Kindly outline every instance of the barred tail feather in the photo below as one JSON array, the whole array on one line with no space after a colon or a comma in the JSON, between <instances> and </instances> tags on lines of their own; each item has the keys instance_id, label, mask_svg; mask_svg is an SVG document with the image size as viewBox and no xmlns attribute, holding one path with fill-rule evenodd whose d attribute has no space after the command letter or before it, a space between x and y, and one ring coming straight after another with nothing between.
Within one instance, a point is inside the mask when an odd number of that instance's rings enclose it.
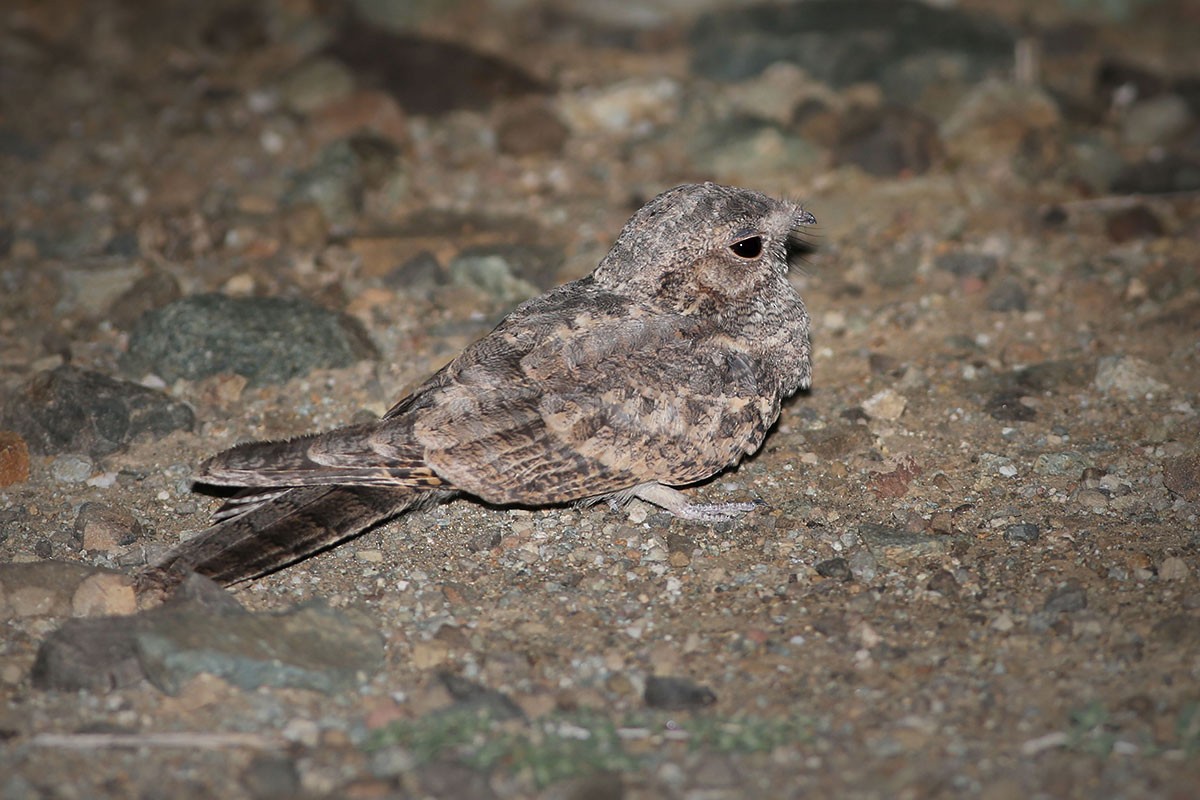
<instances>
[{"instance_id":1,"label":"barred tail feather","mask_svg":"<svg viewBox=\"0 0 1200 800\"><path fill-rule=\"evenodd\" d=\"M139 589L169 590L193 571L227 585L268 574L329 548L413 507L442 500L447 493L357 486L318 486L291 489L265 503L216 524L180 544L139 576Z\"/></svg>"}]
</instances>

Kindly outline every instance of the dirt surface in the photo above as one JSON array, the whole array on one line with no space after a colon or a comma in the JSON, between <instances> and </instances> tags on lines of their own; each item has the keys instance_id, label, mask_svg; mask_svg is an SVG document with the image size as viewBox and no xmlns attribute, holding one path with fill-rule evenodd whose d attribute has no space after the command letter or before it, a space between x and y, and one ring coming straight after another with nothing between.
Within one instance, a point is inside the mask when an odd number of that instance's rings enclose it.
<instances>
[{"instance_id":1,"label":"dirt surface","mask_svg":"<svg viewBox=\"0 0 1200 800\"><path fill-rule=\"evenodd\" d=\"M64 364L142 383L193 409L193 428L144 434L108 453L53 452L26 436L1 440L0 559L20 571L51 558L129 572L204 525L218 501L190 492L190 469L236 441L297 435L378 414L528 295L591 270L634 207L673 184L709 178L801 199L821 224L793 279L814 317L814 389L793 399L760 454L693 491L711 501L761 499L745 519L713 526L678 521L636 501L629 509L492 509L464 500L399 519L304 563L233 590L251 611L281 611L311 600L366 613L385 640L385 666L350 690L248 689L203 673L169 696L147 682L111 691L41 691L29 677L39 644L70 616L119 609L119 602L31 605L7 573L0 665L0 793L7 797L986 797L1196 797L1200 782L1200 221L1194 171L1200 160L1198 9L1182 2L1133 3L1122 22L1099 9L1012 2L964 4L1029 34L1012 53L1042 52L899 105L879 81L822 82L794 65L731 81L701 76L693 20L717 10L588 10L584 3L406 6L389 33L308 4L7 3L0 25L0 387L6 410L40 401L29 381ZM142 312L202 292L310 300L358 319L380 356L271 383L228 372L194 378L128 372L123 360ZM501 253L498 274L467 256ZM428 44L450 41L483 55L469 57ZM96 529L85 504L107 509Z\"/></svg>"}]
</instances>

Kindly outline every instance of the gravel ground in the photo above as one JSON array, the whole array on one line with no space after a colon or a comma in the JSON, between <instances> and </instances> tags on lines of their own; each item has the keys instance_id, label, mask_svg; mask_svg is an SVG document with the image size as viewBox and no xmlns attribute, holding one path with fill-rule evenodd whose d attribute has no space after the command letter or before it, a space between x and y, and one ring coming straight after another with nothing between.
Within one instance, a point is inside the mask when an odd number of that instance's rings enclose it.
<instances>
[{"instance_id":1,"label":"gravel ground","mask_svg":"<svg viewBox=\"0 0 1200 800\"><path fill-rule=\"evenodd\" d=\"M1186 2L901 4L805 3L805 15L731 2L592 7L578 2L353 3L360 16L304 1L194 4L17 0L0 15L0 446L0 793L5 797L907 797L1195 797L1200 783L1200 220L1200 10ZM231 591L256 620L278 620L317 600L343 632L382 641L382 663L306 688L199 667L180 679L50 690L32 676L39 646L68 621L136 611L126 574L205 524L217 501L192 493L188 475L204 457L242 440L291 436L377 415L526 297L592 270L632 210L664 188L707 178L801 199L819 220L814 247L792 275L814 318L815 387L792 400L760 454L693 491L711 501L759 499L764 505L736 523L688 524L635 501L628 509L493 509L464 500L401 518L306 562ZM321 336L245 323L281 308ZM195 298L215 291L245 305Z\"/></svg>"}]
</instances>

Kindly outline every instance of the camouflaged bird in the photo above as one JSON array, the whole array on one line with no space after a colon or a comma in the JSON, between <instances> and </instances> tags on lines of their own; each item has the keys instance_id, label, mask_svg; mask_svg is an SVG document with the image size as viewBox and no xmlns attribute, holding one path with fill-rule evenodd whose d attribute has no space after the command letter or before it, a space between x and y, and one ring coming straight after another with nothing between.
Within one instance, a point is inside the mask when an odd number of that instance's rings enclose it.
<instances>
[{"instance_id":1,"label":"camouflaged bird","mask_svg":"<svg viewBox=\"0 0 1200 800\"><path fill-rule=\"evenodd\" d=\"M263 575L329 547L399 513L464 494L492 504L530 506L608 501L618 504L637 497L687 519L711 521L733 517L754 507L751 503L699 504L676 489L711 477L756 451L779 415L782 401L810 382L809 316L787 277L789 244L815 218L795 204L744 190L709 183L679 186L656 197L630 218L613 247L592 274L526 302L376 421L285 441L240 444L201 465L198 482L242 490L217 513L217 524L181 544L142 575L143 582L166 587L192 570L226 584Z\"/></svg>"}]
</instances>

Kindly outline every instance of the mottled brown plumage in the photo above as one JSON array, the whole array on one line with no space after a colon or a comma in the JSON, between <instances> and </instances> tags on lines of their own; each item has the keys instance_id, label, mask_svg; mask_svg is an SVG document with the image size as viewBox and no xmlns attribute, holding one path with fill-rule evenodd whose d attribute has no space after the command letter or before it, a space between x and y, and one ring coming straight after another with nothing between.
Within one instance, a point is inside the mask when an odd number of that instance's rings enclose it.
<instances>
[{"instance_id":1,"label":"mottled brown plumage","mask_svg":"<svg viewBox=\"0 0 1200 800\"><path fill-rule=\"evenodd\" d=\"M787 279L789 239L816 220L797 205L745 190L707 184L679 186L655 198L633 216L594 273L522 304L501 323L376 421L286 441L241 444L205 462L197 478L205 484L244 488L218 514L219 523L180 545L142 578L161 586L192 570L226 583L262 575L333 545L407 509L438 502L461 493L495 504L543 505L640 497L685 518L717 521L749 510L751 504L694 504L675 488L708 478L756 451L779 414L781 401L810 382L808 315Z\"/></svg>"}]
</instances>

